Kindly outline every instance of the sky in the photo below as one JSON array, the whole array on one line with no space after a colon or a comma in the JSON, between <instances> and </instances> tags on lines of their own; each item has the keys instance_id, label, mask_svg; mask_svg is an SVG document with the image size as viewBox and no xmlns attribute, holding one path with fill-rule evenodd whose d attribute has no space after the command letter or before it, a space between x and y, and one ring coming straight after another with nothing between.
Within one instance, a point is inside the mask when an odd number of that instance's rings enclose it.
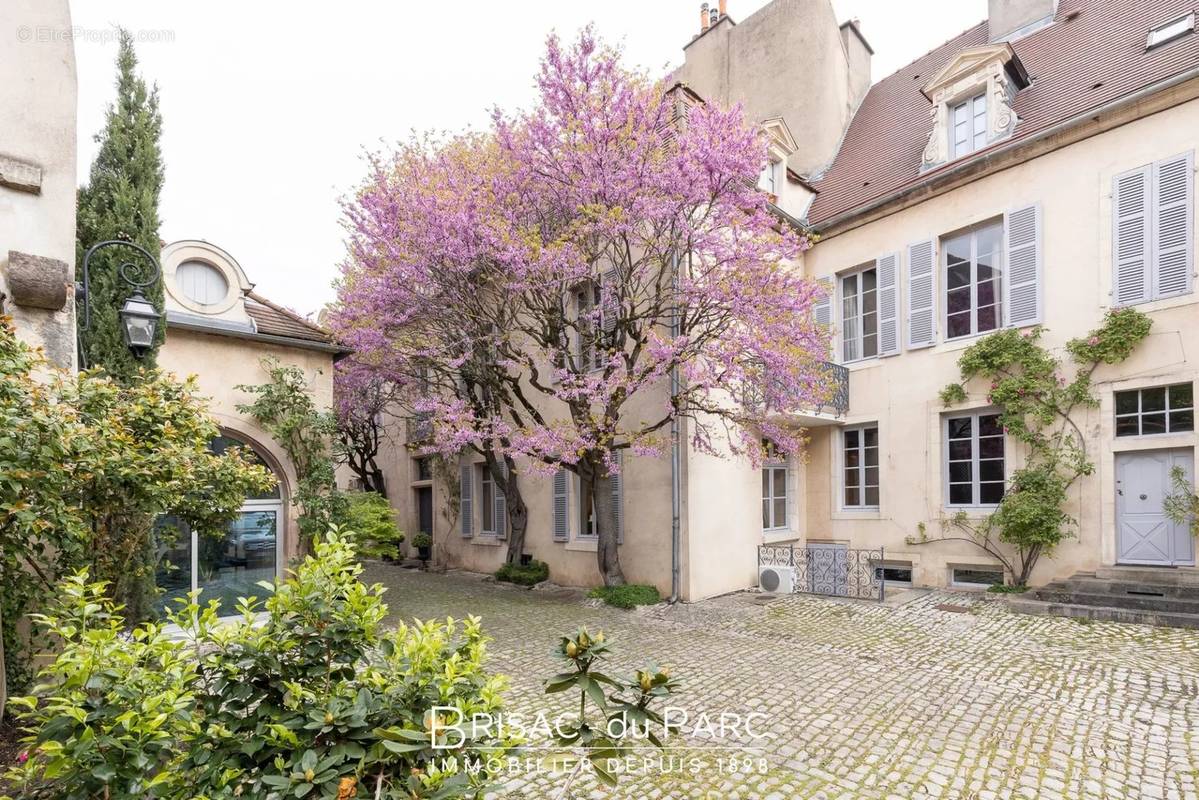
<instances>
[{"instance_id":1,"label":"sky","mask_svg":"<svg viewBox=\"0 0 1199 800\"><path fill-rule=\"evenodd\" d=\"M545 39L552 30L567 38L590 22L605 41L622 44L628 64L659 72L682 62L682 48L697 31L700 0L526 0L504 4L459 0L341 0L337 3L301 3L278 0L72 0L79 88L79 181L85 183L107 106L114 98L115 25L134 33L142 75L159 86L164 124L162 143L167 176L160 205L163 239L203 238L234 255L260 293L303 314L313 313L335 298L334 282L344 253L340 200L366 176L363 155L420 131L454 131L486 128L491 108L527 108L534 98L533 78ZM986 17L987 0L832 0L838 21L856 17L875 52L871 68L876 81ZM741 20L766 4L767 0L729 0L729 16Z\"/></svg>"}]
</instances>

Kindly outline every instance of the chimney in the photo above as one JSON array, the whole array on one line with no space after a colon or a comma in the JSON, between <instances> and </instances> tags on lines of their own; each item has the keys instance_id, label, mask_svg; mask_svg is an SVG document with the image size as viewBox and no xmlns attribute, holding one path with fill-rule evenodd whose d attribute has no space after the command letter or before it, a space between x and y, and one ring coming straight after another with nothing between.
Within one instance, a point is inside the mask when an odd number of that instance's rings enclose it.
<instances>
[{"instance_id":1,"label":"chimney","mask_svg":"<svg viewBox=\"0 0 1199 800\"><path fill-rule=\"evenodd\" d=\"M999 42L1018 38L1052 22L1058 5L1057 0L988 0L990 42Z\"/></svg>"},{"instance_id":2,"label":"chimney","mask_svg":"<svg viewBox=\"0 0 1199 800\"><path fill-rule=\"evenodd\" d=\"M710 24L712 25L716 24L719 20L719 16L718 11L715 7L710 10Z\"/></svg>"},{"instance_id":3,"label":"chimney","mask_svg":"<svg viewBox=\"0 0 1199 800\"><path fill-rule=\"evenodd\" d=\"M718 7L719 5L719 17L722 18L727 16L727 0L719 0Z\"/></svg>"},{"instance_id":4,"label":"chimney","mask_svg":"<svg viewBox=\"0 0 1199 800\"><path fill-rule=\"evenodd\" d=\"M707 31L710 25L709 16L709 6L706 2L701 5L701 33Z\"/></svg>"}]
</instances>

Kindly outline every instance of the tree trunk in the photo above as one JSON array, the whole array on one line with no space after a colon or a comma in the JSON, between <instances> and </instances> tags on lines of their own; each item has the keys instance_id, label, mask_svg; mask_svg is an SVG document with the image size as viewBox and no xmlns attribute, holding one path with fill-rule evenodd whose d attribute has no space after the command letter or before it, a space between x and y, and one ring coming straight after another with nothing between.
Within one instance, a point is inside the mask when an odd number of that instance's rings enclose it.
<instances>
[{"instance_id":1,"label":"tree trunk","mask_svg":"<svg viewBox=\"0 0 1199 800\"><path fill-rule=\"evenodd\" d=\"M597 563L605 586L617 586L626 584L619 560L618 543L618 533L616 525L616 509L613 501L612 480L602 460L592 463L593 502L596 520L597 536Z\"/></svg>"},{"instance_id":2,"label":"tree trunk","mask_svg":"<svg viewBox=\"0 0 1199 800\"><path fill-rule=\"evenodd\" d=\"M514 476L509 478L508 483L509 489L505 491L509 535L506 563L519 566L523 553L528 521L528 510L521 493L518 480Z\"/></svg>"},{"instance_id":3,"label":"tree trunk","mask_svg":"<svg viewBox=\"0 0 1199 800\"><path fill-rule=\"evenodd\" d=\"M365 490L374 492L385 498L387 497L384 474L382 470L372 464L369 473L369 479L363 482Z\"/></svg>"}]
</instances>

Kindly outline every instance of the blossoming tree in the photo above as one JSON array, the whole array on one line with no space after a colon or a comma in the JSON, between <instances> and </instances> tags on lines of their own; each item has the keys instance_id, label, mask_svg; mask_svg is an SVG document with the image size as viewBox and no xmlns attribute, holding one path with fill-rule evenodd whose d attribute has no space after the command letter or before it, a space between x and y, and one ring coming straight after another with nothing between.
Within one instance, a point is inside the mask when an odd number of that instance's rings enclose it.
<instances>
[{"instance_id":1,"label":"blossoming tree","mask_svg":"<svg viewBox=\"0 0 1199 800\"><path fill-rule=\"evenodd\" d=\"M766 156L764 141L738 110L684 102L680 93L621 66L619 52L604 46L586 29L570 47L551 36L537 77L538 101L528 113L494 113L491 130L436 144L417 140L374 162L371 177L347 208L351 251L333 324L362 357L406 383L411 409L427 414L432 426L426 449L450 455L470 446L482 452L498 484L520 464L544 475L561 467L577 473L596 520L598 569L609 586L622 583L611 481L619 471L622 451L652 458L669 449L671 423L680 422L696 451L760 459L765 439L784 453L799 450L803 434L774 412L826 401L829 389L820 362L827 350L826 334L810 312L822 289L787 266L808 245L805 236L780 220L754 185Z\"/></svg>"}]
</instances>

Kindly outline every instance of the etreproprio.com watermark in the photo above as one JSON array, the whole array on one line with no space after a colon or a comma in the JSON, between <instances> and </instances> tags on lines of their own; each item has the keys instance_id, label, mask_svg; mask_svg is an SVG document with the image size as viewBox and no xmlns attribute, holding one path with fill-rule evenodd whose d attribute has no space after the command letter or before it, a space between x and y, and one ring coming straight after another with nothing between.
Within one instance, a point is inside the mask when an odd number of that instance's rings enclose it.
<instances>
[{"instance_id":1,"label":"etreproprio.com watermark","mask_svg":"<svg viewBox=\"0 0 1199 800\"><path fill-rule=\"evenodd\" d=\"M15 37L18 42L36 44L71 42L95 44L105 44L118 41L120 34L119 29L114 27L92 28L81 26L37 26L21 25L16 28ZM140 29L128 31L135 43L173 43L175 39L175 31L171 29Z\"/></svg>"}]
</instances>

